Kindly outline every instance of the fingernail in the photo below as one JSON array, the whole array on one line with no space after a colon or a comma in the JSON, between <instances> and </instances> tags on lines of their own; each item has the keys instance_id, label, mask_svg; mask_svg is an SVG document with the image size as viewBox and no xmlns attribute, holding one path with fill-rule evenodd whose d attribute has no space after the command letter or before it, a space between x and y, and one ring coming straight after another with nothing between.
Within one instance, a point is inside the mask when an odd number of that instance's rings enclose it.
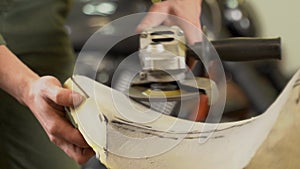
<instances>
[{"instance_id":1,"label":"fingernail","mask_svg":"<svg viewBox=\"0 0 300 169\"><path fill-rule=\"evenodd\" d=\"M84 97L78 93L74 92L73 91L72 96L73 105L76 106L80 105L84 99Z\"/></svg>"},{"instance_id":2,"label":"fingernail","mask_svg":"<svg viewBox=\"0 0 300 169\"><path fill-rule=\"evenodd\" d=\"M138 33L140 33L148 26L146 24L139 24L136 29L137 34Z\"/></svg>"},{"instance_id":3,"label":"fingernail","mask_svg":"<svg viewBox=\"0 0 300 169\"><path fill-rule=\"evenodd\" d=\"M135 32L138 33L142 32L141 31L141 29L139 25L136 27L136 28Z\"/></svg>"}]
</instances>

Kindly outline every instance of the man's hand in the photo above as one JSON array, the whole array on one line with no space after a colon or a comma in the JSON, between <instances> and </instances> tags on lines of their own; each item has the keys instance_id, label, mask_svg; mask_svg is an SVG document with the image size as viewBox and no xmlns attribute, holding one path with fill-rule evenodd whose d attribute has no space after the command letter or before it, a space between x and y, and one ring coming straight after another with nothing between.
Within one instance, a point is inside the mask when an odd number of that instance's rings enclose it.
<instances>
[{"instance_id":1,"label":"man's hand","mask_svg":"<svg viewBox=\"0 0 300 169\"><path fill-rule=\"evenodd\" d=\"M6 46L0 44L0 88L4 90L14 97L21 103L29 107L40 123L46 132L50 140L58 146L68 155L76 161L81 164L85 163L90 158L94 155L93 151L88 145L78 130L74 128L68 120L64 111L64 106L76 106L83 101L83 96L68 89L64 89L56 78L50 76L40 77L19 60Z\"/></svg>"},{"instance_id":2,"label":"man's hand","mask_svg":"<svg viewBox=\"0 0 300 169\"><path fill-rule=\"evenodd\" d=\"M29 107L43 127L51 141L62 149L65 153L76 161L80 164L84 163L94 155L93 151L86 142L78 130L74 128L68 120L66 114L64 110L64 106L70 107L79 105L84 99L81 95L68 89L62 88L61 83L55 78L50 76L46 76L34 81L28 86L28 90L26 95L22 101Z\"/></svg>"},{"instance_id":3,"label":"man's hand","mask_svg":"<svg viewBox=\"0 0 300 169\"><path fill-rule=\"evenodd\" d=\"M185 33L189 44L193 44L196 42L201 41L202 36L200 32L201 32L200 16L201 14L201 4L202 0L168 0L157 3L154 3L151 7L148 12L149 12L137 28L137 31L140 32L147 28L157 26L161 24L170 26L174 25L178 25ZM168 14L177 16L180 19L173 19L176 17L170 17L167 15L158 15L161 14Z\"/></svg>"}]
</instances>

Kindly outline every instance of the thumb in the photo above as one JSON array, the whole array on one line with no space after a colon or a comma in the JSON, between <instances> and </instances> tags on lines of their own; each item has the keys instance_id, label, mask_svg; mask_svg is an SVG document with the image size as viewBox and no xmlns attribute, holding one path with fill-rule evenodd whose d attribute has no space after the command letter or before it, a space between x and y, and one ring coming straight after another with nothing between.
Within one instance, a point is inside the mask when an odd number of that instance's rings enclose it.
<instances>
[{"instance_id":1,"label":"thumb","mask_svg":"<svg viewBox=\"0 0 300 169\"><path fill-rule=\"evenodd\" d=\"M84 99L84 96L83 96L77 92L62 87L59 82L56 83L52 81L49 83L45 83L49 85L45 85L46 91L45 93L46 97L53 101L55 103L62 106L73 107L80 105Z\"/></svg>"},{"instance_id":2,"label":"thumb","mask_svg":"<svg viewBox=\"0 0 300 169\"><path fill-rule=\"evenodd\" d=\"M61 88L57 89L57 92L54 97L53 100L56 104L63 106L71 107L75 107L80 105L84 99L84 97L78 93L69 89L67 89L60 87Z\"/></svg>"},{"instance_id":3,"label":"thumb","mask_svg":"<svg viewBox=\"0 0 300 169\"><path fill-rule=\"evenodd\" d=\"M78 93L69 89L61 88L60 88L58 93L57 94L56 99L56 103L62 106L73 107L79 106L82 102L84 99L84 97Z\"/></svg>"}]
</instances>

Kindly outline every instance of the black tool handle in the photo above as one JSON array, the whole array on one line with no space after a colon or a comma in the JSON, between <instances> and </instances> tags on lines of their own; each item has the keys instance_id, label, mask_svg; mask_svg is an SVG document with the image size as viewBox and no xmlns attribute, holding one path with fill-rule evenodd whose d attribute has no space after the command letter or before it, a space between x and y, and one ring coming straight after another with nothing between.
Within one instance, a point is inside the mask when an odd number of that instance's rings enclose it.
<instances>
[{"instance_id":1,"label":"black tool handle","mask_svg":"<svg viewBox=\"0 0 300 169\"><path fill-rule=\"evenodd\" d=\"M263 39L265 38L231 38L229 39L210 41L216 50L219 55L220 59L224 61L249 61L267 59L281 59L281 39L279 38ZM201 55L203 50L201 41L192 46L187 50L187 56L196 58L197 59L201 59L195 54Z\"/></svg>"}]
</instances>

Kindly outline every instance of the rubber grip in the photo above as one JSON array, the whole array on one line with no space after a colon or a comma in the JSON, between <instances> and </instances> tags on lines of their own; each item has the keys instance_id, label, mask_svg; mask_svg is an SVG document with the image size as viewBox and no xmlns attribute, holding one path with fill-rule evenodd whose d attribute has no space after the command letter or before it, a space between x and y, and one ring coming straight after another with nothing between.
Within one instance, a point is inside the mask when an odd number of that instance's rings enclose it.
<instances>
[{"instance_id":1,"label":"rubber grip","mask_svg":"<svg viewBox=\"0 0 300 169\"><path fill-rule=\"evenodd\" d=\"M224 61L250 61L268 59L281 59L281 40L278 36L278 38L272 38L268 39L260 38L232 38L228 39L211 41L212 44L216 50L219 55L220 59ZM192 46L187 49L187 57L193 57L197 59L201 59L197 56L202 54L202 43L200 42Z\"/></svg>"}]
</instances>

